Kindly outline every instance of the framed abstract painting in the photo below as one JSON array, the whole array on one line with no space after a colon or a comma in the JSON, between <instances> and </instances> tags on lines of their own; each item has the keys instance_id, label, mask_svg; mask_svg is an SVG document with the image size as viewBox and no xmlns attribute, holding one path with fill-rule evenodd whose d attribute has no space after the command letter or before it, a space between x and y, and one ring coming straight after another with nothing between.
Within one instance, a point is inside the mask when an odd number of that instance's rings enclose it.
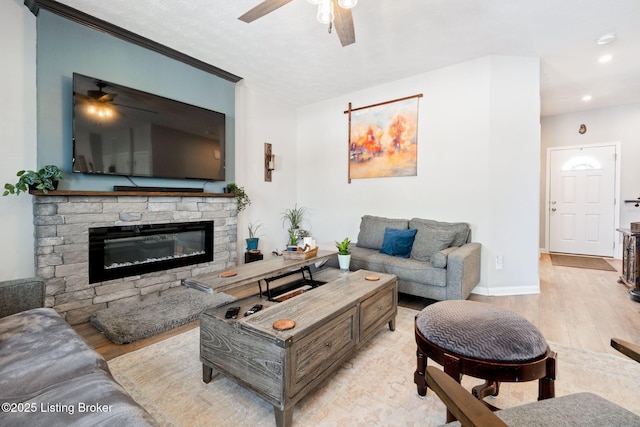
<instances>
[{"instance_id":1,"label":"framed abstract painting","mask_svg":"<svg viewBox=\"0 0 640 427\"><path fill-rule=\"evenodd\" d=\"M349 183L352 179L367 178L417 176L418 114L418 101L422 94L414 96L353 109L349 103L349 110L345 111L349 116Z\"/></svg>"}]
</instances>

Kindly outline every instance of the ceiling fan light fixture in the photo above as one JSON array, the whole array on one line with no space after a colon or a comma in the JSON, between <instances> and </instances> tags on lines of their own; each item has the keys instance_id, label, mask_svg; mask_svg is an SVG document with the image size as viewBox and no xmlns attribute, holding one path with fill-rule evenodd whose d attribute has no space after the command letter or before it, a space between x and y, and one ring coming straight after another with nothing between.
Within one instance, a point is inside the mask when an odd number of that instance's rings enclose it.
<instances>
[{"instance_id":1,"label":"ceiling fan light fixture","mask_svg":"<svg viewBox=\"0 0 640 427\"><path fill-rule=\"evenodd\" d=\"M320 0L318 6L317 20L322 24L328 24L334 21L334 13L333 4L332 0Z\"/></svg>"},{"instance_id":2,"label":"ceiling fan light fixture","mask_svg":"<svg viewBox=\"0 0 640 427\"><path fill-rule=\"evenodd\" d=\"M356 6L358 0L338 0L338 2L339 6L346 9L350 9Z\"/></svg>"},{"instance_id":3,"label":"ceiling fan light fixture","mask_svg":"<svg viewBox=\"0 0 640 427\"><path fill-rule=\"evenodd\" d=\"M616 36L617 37L615 33L608 33L602 35L598 37L597 41L596 41L598 45L605 45L611 43L616 40Z\"/></svg>"}]
</instances>

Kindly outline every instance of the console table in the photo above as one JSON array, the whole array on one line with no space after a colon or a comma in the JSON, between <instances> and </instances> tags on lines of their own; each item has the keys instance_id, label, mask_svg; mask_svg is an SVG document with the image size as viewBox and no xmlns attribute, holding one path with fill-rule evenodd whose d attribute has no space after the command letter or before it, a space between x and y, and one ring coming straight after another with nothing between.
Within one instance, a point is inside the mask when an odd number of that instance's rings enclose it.
<instances>
[{"instance_id":1,"label":"console table","mask_svg":"<svg viewBox=\"0 0 640 427\"><path fill-rule=\"evenodd\" d=\"M341 273L338 279L278 304L256 296L221 307L205 311L200 318L200 358L203 364L203 381L209 384L214 374L222 373L273 405L277 427L292 426L293 405L348 360L360 346L386 323L393 332L397 310L397 276L361 270L353 273ZM274 329L274 322L285 319L294 320L295 326L291 329L282 331ZM225 313L230 306L241 306L238 319L225 319ZM264 305L263 310L247 317L241 315L257 301ZM378 280L368 280L369 276L377 276Z\"/></svg>"}]
</instances>

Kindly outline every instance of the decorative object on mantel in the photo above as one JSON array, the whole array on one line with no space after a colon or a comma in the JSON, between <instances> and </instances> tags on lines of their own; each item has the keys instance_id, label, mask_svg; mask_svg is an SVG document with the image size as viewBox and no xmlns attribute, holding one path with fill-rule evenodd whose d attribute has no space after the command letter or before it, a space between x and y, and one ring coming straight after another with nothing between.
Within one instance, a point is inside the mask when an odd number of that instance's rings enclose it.
<instances>
[{"instance_id":1,"label":"decorative object on mantel","mask_svg":"<svg viewBox=\"0 0 640 427\"><path fill-rule=\"evenodd\" d=\"M38 171L28 170L17 171L16 176L20 178L16 184L5 183L4 187L5 189L3 196L14 194L18 195L22 192L26 192L29 190L39 190L46 194L51 190L57 190L58 182L62 177L63 173L61 169L54 165L47 165Z\"/></svg>"},{"instance_id":2,"label":"decorative object on mantel","mask_svg":"<svg viewBox=\"0 0 640 427\"><path fill-rule=\"evenodd\" d=\"M275 154L272 153L272 144L268 143L264 143L264 153L265 159L264 172L265 176L264 180L267 182L272 182L272 172L275 168Z\"/></svg>"},{"instance_id":3,"label":"decorative object on mantel","mask_svg":"<svg viewBox=\"0 0 640 427\"><path fill-rule=\"evenodd\" d=\"M249 197L246 193L243 186L241 187L234 183L229 183L226 187L226 192L234 194L237 202L237 213L239 213L245 209L245 208L251 204L251 201Z\"/></svg>"},{"instance_id":4,"label":"decorative object on mantel","mask_svg":"<svg viewBox=\"0 0 640 427\"><path fill-rule=\"evenodd\" d=\"M349 136L348 155L348 183L355 178L417 176L417 142L418 120L418 100L424 95L415 95L362 107L353 108L350 102L347 109L344 113L348 115L348 132Z\"/></svg>"}]
</instances>

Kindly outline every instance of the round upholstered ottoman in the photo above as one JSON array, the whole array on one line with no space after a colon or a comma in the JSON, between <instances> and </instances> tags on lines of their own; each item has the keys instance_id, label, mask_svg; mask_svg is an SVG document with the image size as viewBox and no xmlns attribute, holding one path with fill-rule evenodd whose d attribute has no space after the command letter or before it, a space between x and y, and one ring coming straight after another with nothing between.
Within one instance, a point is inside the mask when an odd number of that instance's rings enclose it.
<instances>
[{"instance_id":1,"label":"round upholstered ottoman","mask_svg":"<svg viewBox=\"0 0 640 427\"><path fill-rule=\"evenodd\" d=\"M443 366L445 372L460 383L462 374L486 380L483 385L474 387L473 394L481 400L488 395L498 395L500 382L519 382L539 380L539 400L554 397L555 365L555 354L550 350L546 341L538 329L523 317L516 313L493 305L479 302L454 300L435 303L422 310L415 318L415 336L417 347L417 368L414 378L419 394L424 396L427 388L425 374L428 358ZM447 413L448 422L453 420L452 414Z\"/></svg>"}]
</instances>

